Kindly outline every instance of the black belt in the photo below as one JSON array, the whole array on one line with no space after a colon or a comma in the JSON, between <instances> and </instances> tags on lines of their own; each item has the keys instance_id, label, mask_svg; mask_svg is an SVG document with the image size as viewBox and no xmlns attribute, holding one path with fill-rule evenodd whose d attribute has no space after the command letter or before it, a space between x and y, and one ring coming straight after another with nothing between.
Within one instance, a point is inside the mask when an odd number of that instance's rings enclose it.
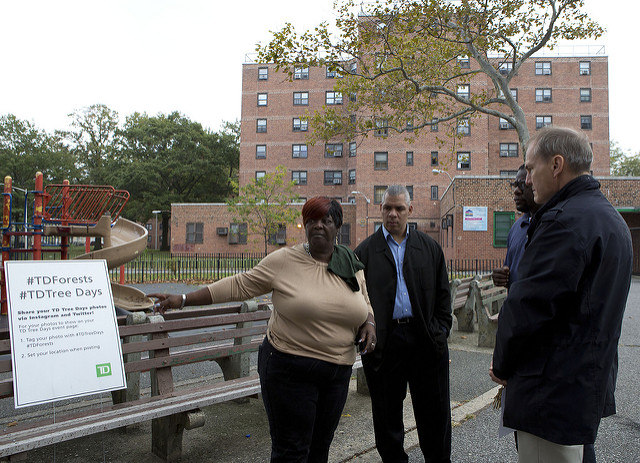
<instances>
[{"instance_id":1,"label":"black belt","mask_svg":"<svg viewBox=\"0 0 640 463\"><path fill-rule=\"evenodd\" d=\"M412 322L413 321L413 317L406 317L404 318L394 319L393 322L400 325L403 324L407 324Z\"/></svg>"}]
</instances>

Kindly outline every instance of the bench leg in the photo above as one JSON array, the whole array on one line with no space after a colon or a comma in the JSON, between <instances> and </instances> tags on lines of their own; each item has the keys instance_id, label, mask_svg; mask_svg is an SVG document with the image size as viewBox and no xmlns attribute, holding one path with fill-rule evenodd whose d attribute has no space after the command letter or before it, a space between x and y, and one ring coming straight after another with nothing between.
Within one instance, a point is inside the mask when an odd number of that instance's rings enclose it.
<instances>
[{"instance_id":1,"label":"bench leg","mask_svg":"<svg viewBox=\"0 0 640 463\"><path fill-rule=\"evenodd\" d=\"M152 421L152 453L170 463L180 461L182 452L182 440L184 430L203 426L205 419L204 414L200 409L192 411L154 419Z\"/></svg>"}]
</instances>

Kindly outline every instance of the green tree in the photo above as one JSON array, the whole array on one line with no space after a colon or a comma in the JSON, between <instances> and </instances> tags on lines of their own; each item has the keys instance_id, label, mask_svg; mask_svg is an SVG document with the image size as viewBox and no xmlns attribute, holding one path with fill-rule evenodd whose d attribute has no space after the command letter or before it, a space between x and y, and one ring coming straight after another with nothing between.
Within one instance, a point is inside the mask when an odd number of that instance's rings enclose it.
<instances>
[{"instance_id":1,"label":"green tree","mask_svg":"<svg viewBox=\"0 0 640 463\"><path fill-rule=\"evenodd\" d=\"M616 176L621 176L640 177L640 152L633 155L628 152L624 152L617 142L612 140L610 144L610 167L611 175Z\"/></svg>"},{"instance_id":2,"label":"green tree","mask_svg":"<svg viewBox=\"0 0 640 463\"><path fill-rule=\"evenodd\" d=\"M96 185L108 184L108 180L111 162L118 148L118 141L117 132L119 121L118 113L102 104L95 104L74 112L68 115L72 119L71 126L73 130L57 132L69 143L69 148L76 158L78 166L81 170L83 182Z\"/></svg>"},{"instance_id":3,"label":"green tree","mask_svg":"<svg viewBox=\"0 0 640 463\"><path fill-rule=\"evenodd\" d=\"M295 182L285 182L286 170L285 166L279 165L274 172L265 174L262 178L255 180L240 188L238 201L228 200L228 209L235 216L235 220L248 223L248 232L260 236L264 243L264 253L268 252L269 238L280 230L281 226L294 223L299 215L298 210L291 208L290 204L298 200L298 195L294 192Z\"/></svg>"},{"instance_id":4,"label":"green tree","mask_svg":"<svg viewBox=\"0 0 640 463\"><path fill-rule=\"evenodd\" d=\"M523 111L510 91L510 82L526 61L543 48L553 48L559 41L599 37L604 30L582 11L583 0L467 0L454 2L447 0L380 0L364 7L367 11L359 14L361 3L354 0L341 0L336 4L337 18L334 29L325 21L311 31L298 34L290 23L274 34L271 43L257 48L260 62L274 63L291 77L296 65L325 66L345 77L337 80L335 89L350 98L344 108L316 113L311 119L315 137L324 140L339 136L352 140L357 135L364 136L383 125L390 131L407 132L407 138L416 137L420 130L435 124L447 125L454 134L458 118L482 114L503 118L516 128L523 151L530 136ZM475 80L492 82L492 87L469 85Z\"/></svg>"},{"instance_id":5,"label":"green tree","mask_svg":"<svg viewBox=\"0 0 640 463\"><path fill-rule=\"evenodd\" d=\"M15 115L9 114L0 117L0 162L2 178L6 176L11 176L14 187L33 191L36 171L42 172L45 184L52 183L60 183L67 178L72 183L77 181L78 175L74 158L58 136L48 134L44 131L37 128L28 121L18 119ZM20 220L19 216L24 207L24 194L15 194L13 204L14 220ZM32 195L29 200L33 199Z\"/></svg>"},{"instance_id":6,"label":"green tree","mask_svg":"<svg viewBox=\"0 0 640 463\"><path fill-rule=\"evenodd\" d=\"M219 134L206 130L202 126L177 112L167 115L160 114L154 117L143 114L135 113L127 118L120 135L122 144L111 170L112 183L119 188L126 189L132 194L125 212L129 216L144 223L152 214L151 210L162 210L163 231L162 248L168 249L167 234L170 208L172 202L206 202L225 201L234 190L234 179L237 174L239 158L239 148L236 134L231 127Z\"/></svg>"}]
</instances>

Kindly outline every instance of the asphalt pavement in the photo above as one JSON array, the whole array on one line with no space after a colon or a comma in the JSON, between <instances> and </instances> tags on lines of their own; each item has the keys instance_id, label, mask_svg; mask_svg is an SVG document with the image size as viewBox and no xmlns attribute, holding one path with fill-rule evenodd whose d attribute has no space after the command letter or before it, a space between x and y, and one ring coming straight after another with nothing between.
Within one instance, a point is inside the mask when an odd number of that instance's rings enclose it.
<instances>
[{"instance_id":1,"label":"asphalt pavement","mask_svg":"<svg viewBox=\"0 0 640 463\"><path fill-rule=\"evenodd\" d=\"M453 331L450 337L452 416L453 420L452 461L458 463L516 463L517 458L512 435L498 438L498 413L490 405L497 388L490 380L487 373L492 349L477 348L477 333ZM203 427L184 432L182 462L264 462L269 460L270 444L267 419L260 399L251 399L246 403L229 402L205 408L206 421ZM640 277L634 277L625 315L619 350L620 365L616 397L619 413L603 420L595 447L599 463L640 463L640 402L637 397L640 386L640 363L637 358L640 347ZM84 463L89 462L118 462L157 463L162 461L151 453L151 422L82 438L29 452L23 461ZM349 396L330 451L330 462L380 462L374 443L369 398L356 392L354 375ZM220 380L220 369L212 363L184 368L175 374L174 381L185 386L195 382ZM31 416L53 413L53 406L16 412L9 398L0 401L0 419L2 423L27 420ZM418 443L408 395L405 405L406 446L412 463L424 462ZM135 285L147 293L157 291L179 293L191 290L194 286L179 284ZM85 401L110 401L110 396L106 395L87 397ZM78 406L74 403L56 404L57 409Z\"/></svg>"}]
</instances>

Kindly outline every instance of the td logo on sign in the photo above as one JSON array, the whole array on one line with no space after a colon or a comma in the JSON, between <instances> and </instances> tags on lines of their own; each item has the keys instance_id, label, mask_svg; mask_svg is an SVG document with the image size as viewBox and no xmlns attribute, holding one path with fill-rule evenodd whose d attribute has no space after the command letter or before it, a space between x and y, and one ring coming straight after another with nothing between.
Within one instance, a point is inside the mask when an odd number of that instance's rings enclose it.
<instances>
[{"instance_id":1,"label":"td logo on sign","mask_svg":"<svg viewBox=\"0 0 640 463\"><path fill-rule=\"evenodd\" d=\"M97 377L111 376L112 372L110 363L106 363L104 364L100 364L96 365L96 369Z\"/></svg>"}]
</instances>

